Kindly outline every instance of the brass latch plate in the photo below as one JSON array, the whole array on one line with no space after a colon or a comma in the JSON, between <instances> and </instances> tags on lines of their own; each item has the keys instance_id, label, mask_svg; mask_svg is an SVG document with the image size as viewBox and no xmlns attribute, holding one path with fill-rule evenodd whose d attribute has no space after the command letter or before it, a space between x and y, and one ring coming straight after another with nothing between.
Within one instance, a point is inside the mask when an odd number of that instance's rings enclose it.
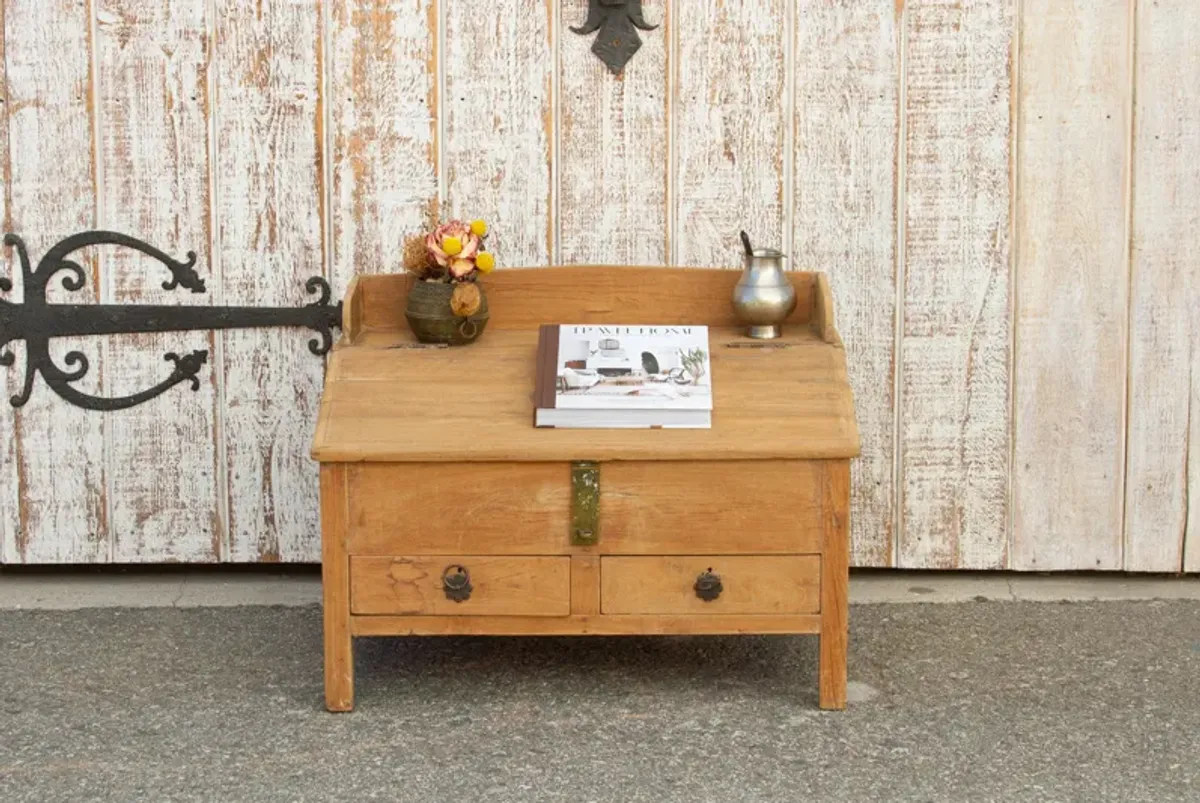
<instances>
[{"instance_id":1,"label":"brass latch plate","mask_svg":"<svg viewBox=\"0 0 1200 803\"><path fill-rule=\"evenodd\" d=\"M571 517L571 544L577 546L591 546L599 543L600 535L599 527L600 471L599 464L588 461L572 462L571 473L572 496Z\"/></svg>"}]
</instances>

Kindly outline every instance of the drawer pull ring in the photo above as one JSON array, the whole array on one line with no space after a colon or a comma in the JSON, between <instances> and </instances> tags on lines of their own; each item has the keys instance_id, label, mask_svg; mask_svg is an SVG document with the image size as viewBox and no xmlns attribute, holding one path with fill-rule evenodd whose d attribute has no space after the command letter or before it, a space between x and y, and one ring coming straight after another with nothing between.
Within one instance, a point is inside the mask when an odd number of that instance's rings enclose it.
<instances>
[{"instance_id":1,"label":"drawer pull ring","mask_svg":"<svg viewBox=\"0 0 1200 803\"><path fill-rule=\"evenodd\" d=\"M446 567L442 575L442 583L445 594L448 599L460 603L469 599L473 590L468 570L460 565L452 565Z\"/></svg>"},{"instance_id":2,"label":"drawer pull ring","mask_svg":"<svg viewBox=\"0 0 1200 803\"><path fill-rule=\"evenodd\" d=\"M704 601L709 602L716 600L721 594L723 590L722 582L719 575L712 572L711 568L699 575L694 585L694 589L697 596Z\"/></svg>"}]
</instances>

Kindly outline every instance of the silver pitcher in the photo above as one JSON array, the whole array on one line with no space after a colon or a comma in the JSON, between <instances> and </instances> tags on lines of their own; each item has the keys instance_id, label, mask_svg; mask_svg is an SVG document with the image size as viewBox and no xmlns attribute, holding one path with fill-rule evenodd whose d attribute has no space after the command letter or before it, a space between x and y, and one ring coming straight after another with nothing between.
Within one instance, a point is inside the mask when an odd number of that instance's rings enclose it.
<instances>
[{"instance_id":1,"label":"silver pitcher","mask_svg":"<svg viewBox=\"0 0 1200 803\"><path fill-rule=\"evenodd\" d=\"M748 325L747 334L750 338L765 339L775 339L782 335L781 324L791 315L797 304L796 293L783 268L787 256L775 249L756 249L744 255L745 269L733 292L733 305L738 318Z\"/></svg>"}]
</instances>

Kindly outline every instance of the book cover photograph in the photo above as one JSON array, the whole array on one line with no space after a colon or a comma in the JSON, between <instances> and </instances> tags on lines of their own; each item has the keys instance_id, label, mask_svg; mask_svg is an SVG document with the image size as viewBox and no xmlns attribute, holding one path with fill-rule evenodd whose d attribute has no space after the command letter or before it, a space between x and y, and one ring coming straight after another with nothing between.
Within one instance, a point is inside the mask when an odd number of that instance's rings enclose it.
<instances>
[{"instance_id":1,"label":"book cover photograph","mask_svg":"<svg viewBox=\"0 0 1200 803\"><path fill-rule=\"evenodd\" d=\"M706 426L712 406L712 391L708 328L703 326L560 325L543 327L539 344L538 389L539 415L543 410L609 412L612 417L558 416L559 425L590 422L617 425ZM645 414L621 417L621 411L649 411ZM690 412L704 415L679 416Z\"/></svg>"}]
</instances>

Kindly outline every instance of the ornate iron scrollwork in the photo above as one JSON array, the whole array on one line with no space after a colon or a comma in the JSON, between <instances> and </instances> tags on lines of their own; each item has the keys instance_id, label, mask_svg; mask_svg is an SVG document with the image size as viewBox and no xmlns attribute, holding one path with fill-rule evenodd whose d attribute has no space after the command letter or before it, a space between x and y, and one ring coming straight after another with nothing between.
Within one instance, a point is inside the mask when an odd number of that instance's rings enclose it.
<instances>
[{"instance_id":1,"label":"ornate iron scrollwork","mask_svg":"<svg viewBox=\"0 0 1200 803\"><path fill-rule=\"evenodd\" d=\"M161 285L168 291L182 287L194 293L205 293L205 282L194 270L198 255L189 251L186 261L178 261L149 244L118 232L92 231L69 236L52 247L33 270L24 241L14 234L5 235L3 243L16 249L22 271L24 300L18 304L0 299L0 366L12 367L17 359L7 345L19 339L26 342L25 374L21 390L9 400L14 407L24 406L32 395L35 376L40 373L48 386L65 401L88 410L111 411L128 409L159 396L179 384L190 382L193 390L200 389L199 372L207 362L209 352L200 349L184 356L168 352L163 359L174 366L167 377L154 387L129 396L110 398L89 395L72 386L89 371L89 362L83 353L73 350L64 356L65 369L51 359L49 344L54 337L287 326L310 328L321 336L308 342L311 353L323 356L332 346L332 328L340 328L342 303L331 305L331 290L324 278L314 277L306 282L306 291L320 297L308 306L290 308L123 305L91 304L49 304L45 294L52 276L65 271L61 287L72 292L82 289L87 276L80 264L68 258L75 252L94 245L115 245L141 251L166 267L172 277ZM0 277L0 292L12 292L13 283Z\"/></svg>"},{"instance_id":2,"label":"ornate iron scrollwork","mask_svg":"<svg viewBox=\"0 0 1200 803\"><path fill-rule=\"evenodd\" d=\"M637 30L654 31L658 26L649 24L644 17L641 0L590 0L588 19L582 27L571 27L572 31L583 36L600 31L591 49L609 68L614 74L620 74L626 65L639 50L643 44Z\"/></svg>"}]
</instances>

